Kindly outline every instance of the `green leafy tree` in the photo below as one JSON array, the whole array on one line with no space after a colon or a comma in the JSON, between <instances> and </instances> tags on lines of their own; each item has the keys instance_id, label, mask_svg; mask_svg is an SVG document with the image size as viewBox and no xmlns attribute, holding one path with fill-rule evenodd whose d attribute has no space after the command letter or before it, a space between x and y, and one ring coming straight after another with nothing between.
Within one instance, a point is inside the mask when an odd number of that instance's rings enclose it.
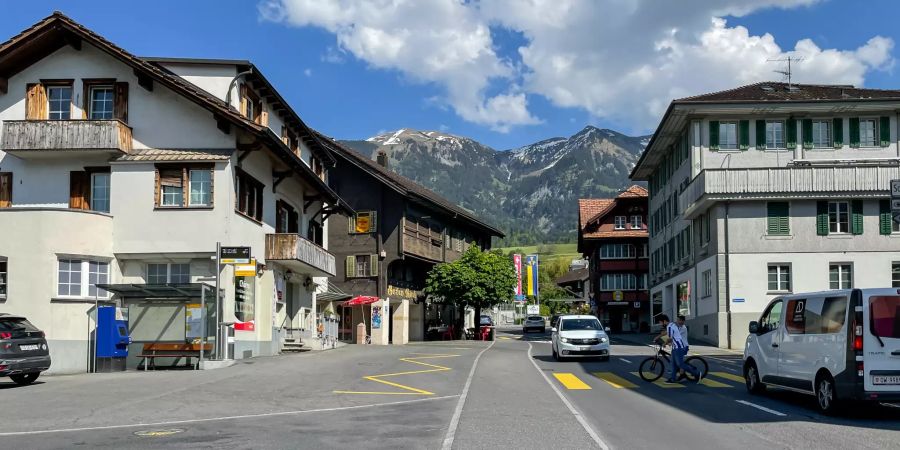
<instances>
[{"instance_id":1,"label":"green leafy tree","mask_svg":"<svg viewBox=\"0 0 900 450\"><path fill-rule=\"evenodd\" d=\"M480 316L483 308L489 308L495 305L512 301L513 297L513 287L516 281L515 269L511 260L499 251L484 251L473 245L457 261L439 264L429 272L426 282L425 293L438 301L456 305L461 312L467 307L473 307L475 311L475 332L477 336L480 331ZM462 318L465 316L461 314L458 330L462 330Z\"/></svg>"}]
</instances>

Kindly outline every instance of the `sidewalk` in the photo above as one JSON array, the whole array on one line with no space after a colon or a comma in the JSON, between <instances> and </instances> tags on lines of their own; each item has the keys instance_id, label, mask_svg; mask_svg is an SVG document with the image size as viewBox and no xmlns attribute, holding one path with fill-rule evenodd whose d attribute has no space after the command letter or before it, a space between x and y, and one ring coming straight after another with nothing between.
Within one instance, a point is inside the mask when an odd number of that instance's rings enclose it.
<instances>
[{"instance_id":1,"label":"sidewalk","mask_svg":"<svg viewBox=\"0 0 900 450\"><path fill-rule=\"evenodd\" d=\"M622 333L620 334L611 334L611 340L613 344L640 345L649 345L659 333ZM706 355L742 355L741 351L720 348L703 343L697 342L691 342L690 347L692 353Z\"/></svg>"}]
</instances>

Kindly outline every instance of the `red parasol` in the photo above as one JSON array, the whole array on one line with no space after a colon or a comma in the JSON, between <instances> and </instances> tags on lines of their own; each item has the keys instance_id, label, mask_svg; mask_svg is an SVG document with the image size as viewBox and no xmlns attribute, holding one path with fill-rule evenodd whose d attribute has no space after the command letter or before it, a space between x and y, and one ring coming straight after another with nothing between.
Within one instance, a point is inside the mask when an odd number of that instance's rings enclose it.
<instances>
[{"instance_id":1,"label":"red parasol","mask_svg":"<svg viewBox=\"0 0 900 450\"><path fill-rule=\"evenodd\" d=\"M364 305L373 303L379 301L379 297L369 296L357 296L343 303L342 306L346 307L360 305Z\"/></svg>"}]
</instances>

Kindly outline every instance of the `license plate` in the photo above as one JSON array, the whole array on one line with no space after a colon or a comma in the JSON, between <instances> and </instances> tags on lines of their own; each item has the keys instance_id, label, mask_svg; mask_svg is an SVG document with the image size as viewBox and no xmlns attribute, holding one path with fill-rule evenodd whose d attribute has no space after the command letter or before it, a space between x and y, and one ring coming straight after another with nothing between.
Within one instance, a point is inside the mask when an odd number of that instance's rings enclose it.
<instances>
[{"instance_id":1,"label":"license plate","mask_svg":"<svg viewBox=\"0 0 900 450\"><path fill-rule=\"evenodd\" d=\"M39 349L39 345L35 344L32 344L28 345L21 345L19 346L20 350L25 351L30 351L37 350Z\"/></svg>"},{"instance_id":2,"label":"license plate","mask_svg":"<svg viewBox=\"0 0 900 450\"><path fill-rule=\"evenodd\" d=\"M889 385L900 384L900 376L873 376L873 384L882 385Z\"/></svg>"},{"instance_id":3,"label":"license plate","mask_svg":"<svg viewBox=\"0 0 900 450\"><path fill-rule=\"evenodd\" d=\"M589 351L591 348L588 346L583 346L579 348L581 349L579 350L585 351Z\"/></svg>"}]
</instances>

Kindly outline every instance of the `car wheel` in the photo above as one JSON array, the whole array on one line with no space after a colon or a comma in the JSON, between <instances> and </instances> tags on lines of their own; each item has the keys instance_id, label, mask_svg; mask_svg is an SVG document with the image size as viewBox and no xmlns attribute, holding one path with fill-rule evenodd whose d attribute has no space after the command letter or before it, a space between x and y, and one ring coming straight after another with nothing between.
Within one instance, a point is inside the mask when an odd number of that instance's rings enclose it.
<instances>
[{"instance_id":1,"label":"car wheel","mask_svg":"<svg viewBox=\"0 0 900 450\"><path fill-rule=\"evenodd\" d=\"M744 372L745 384L748 392L752 394L761 394L765 389L765 385L760 382L758 370L756 364L751 360L745 367Z\"/></svg>"},{"instance_id":2,"label":"car wheel","mask_svg":"<svg viewBox=\"0 0 900 450\"><path fill-rule=\"evenodd\" d=\"M818 408L821 412L827 414L833 414L836 410L837 397L833 378L828 373L821 373L816 380L815 391Z\"/></svg>"},{"instance_id":3,"label":"car wheel","mask_svg":"<svg viewBox=\"0 0 900 450\"><path fill-rule=\"evenodd\" d=\"M28 385L34 382L39 377L40 373L28 373L24 374L9 375L10 377L16 384L21 385Z\"/></svg>"}]
</instances>

